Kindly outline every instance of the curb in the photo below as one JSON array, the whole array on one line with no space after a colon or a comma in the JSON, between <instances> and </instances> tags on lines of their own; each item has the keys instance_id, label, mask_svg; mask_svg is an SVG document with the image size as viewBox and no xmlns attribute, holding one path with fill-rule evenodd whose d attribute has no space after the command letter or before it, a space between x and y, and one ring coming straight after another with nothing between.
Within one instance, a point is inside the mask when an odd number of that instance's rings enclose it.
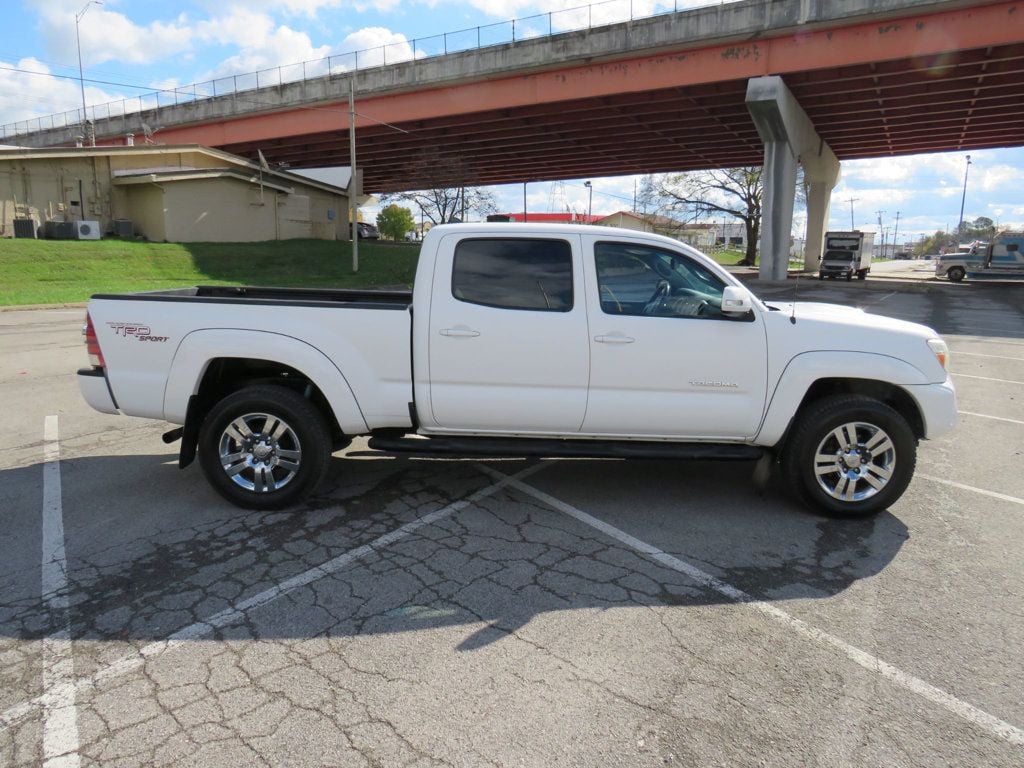
<instances>
[{"instance_id":1,"label":"curb","mask_svg":"<svg viewBox=\"0 0 1024 768\"><path fill-rule=\"evenodd\" d=\"M42 304L26 305L10 305L0 306L0 313L6 312L23 311L46 310L72 308L78 308L85 309L87 306L87 301L82 302Z\"/></svg>"}]
</instances>

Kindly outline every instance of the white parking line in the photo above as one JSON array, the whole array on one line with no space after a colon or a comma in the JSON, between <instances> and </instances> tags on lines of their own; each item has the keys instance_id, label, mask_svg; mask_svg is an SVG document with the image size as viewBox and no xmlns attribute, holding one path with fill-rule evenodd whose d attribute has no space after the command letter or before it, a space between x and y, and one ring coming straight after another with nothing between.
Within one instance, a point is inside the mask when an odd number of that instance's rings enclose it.
<instances>
[{"instance_id":1,"label":"white parking line","mask_svg":"<svg viewBox=\"0 0 1024 768\"><path fill-rule=\"evenodd\" d=\"M1003 417L994 416L985 414L963 411L958 411L959 414L1005 422L1022 425L1024 425L1024 421Z\"/></svg>"},{"instance_id":2,"label":"white parking line","mask_svg":"<svg viewBox=\"0 0 1024 768\"><path fill-rule=\"evenodd\" d=\"M80 764L75 689L68 683L75 678L67 587L67 567L63 524L58 417L52 414L44 419L44 435L41 590L43 601L58 630L42 640L43 706L43 765L47 768L77 768Z\"/></svg>"},{"instance_id":3,"label":"white parking line","mask_svg":"<svg viewBox=\"0 0 1024 768\"><path fill-rule=\"evenodd\" d=\"M1024 358L1018 357L994 355L970 352L959 350L951 350L951 355L958 356L963 355L988 358L1024 362Z\"/></svg>"},{"instance_id":4,"label":"white parking line","mask_svg":"<svg viewBox=\"0 0 1024 768\"><path fill-rule=\"evenodd\" d=\"M0 732L29 716L38 708L48 709L52 701L73 700L77 693L140 668L151 658L180 646L184 643L208 636L243 617L245 613L268 603L300 587L305 586L337 572L352 563L398 541L418 529L434 523L501 490L519 478L527 477L545 467L541 462L510 476L502 475L499 481L447 506L416 519L364 545L349 551L323 564L306 570L204 620L193 623L176 632L166 639L150 642L134 653L126 655L88 677L75 679L71 677L47 690L41 696L14 706L0 713Z\"/></svg>"},{"instance_id":5,"label":"white parking line","mask_svg":"<svg viewBox=\"0 0 1024 768\"><path fill-rule=\"evenodd\" d=\"M938 483L1008 502L1020 505L1024 505L1024 499L952 481L947 479L916 472L914 477L919 477L928 481Z\"/></svg>"},{"instance_id":6,"label":"white parking line","mask_svg":"<svg viewBox=\"0 0 1024 768\"><path fill-rule=\"evenodd\" d=\"M1024 381L1011 380L973 375L963 374L962 373L950 372L950 375L977 380L982 380L1000 383L1007 383L1020 385L1024 385Z\"/></svg>"},{"instance_id":7,"label":"white parking line","mask_svg":"<svg viewBox=\"0 0 1024 768\"><path fill-rule=\"evenodd\" d=\"M672 569L684 574L703 586L716 592L733 601L749 606L807 638L838 650L858 665L944 708L995 736L1015 746L1024 747L1024 731L850 644L791 615L769 603L761 601L689 563L665 552L577 508L517 479L506 476L496 470L480 465L480 469L494 478L505 477L513 487L555 509L619 541L630 548Z\"/></svg>"}]
</instances>

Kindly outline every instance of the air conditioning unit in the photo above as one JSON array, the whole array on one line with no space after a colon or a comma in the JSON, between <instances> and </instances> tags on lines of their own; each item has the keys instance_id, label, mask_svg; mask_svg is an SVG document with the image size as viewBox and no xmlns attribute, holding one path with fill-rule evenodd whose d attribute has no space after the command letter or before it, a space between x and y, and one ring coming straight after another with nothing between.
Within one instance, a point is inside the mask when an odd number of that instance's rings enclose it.
<instances>
[{"instance_id":1,"label":"air conditioning unit","mask_svg":"<svg viewBox=\"0 0 1024 768\"><path fill-rule=\"evenodd\" d=\"M77 226L78 222L70 221L55 221L51 220L46 222L44 226L44 234L47 239L75 239L77 235Z\"/></svg>"},{"instance_id":2,"label":"air conditioning unit","mask_svg":"<svg viewBox=\"0 0 1024 768\"><path fill-rule=\"evenodd\" d=\"M100 222L96 221L83 221L76 222L76 235L78 240L99 240L101 236Z\"/></svg>"},{"instance_id":3,"label":"air conditioning unit","mask_svg":"<svg viewBox=\"0 0 1024 768\"><path fill-rule=\"evenodd\" d=\"M28 218L17 218L13 220L14 238L30 238L35 239L37 235L36 232L37 225L34 219Z\"/></svg>"},{"instance_id":4,"label":"air conditioning unit","mask_svg":"<svg viewBox=\"0 0 1024 768\"><path fill-rule=\"evenodd\" d=\"M115 236L124 239L133 239L135 235L132 221L125 219L113 219L113 228Z\"/></svg>"}]
</instances>

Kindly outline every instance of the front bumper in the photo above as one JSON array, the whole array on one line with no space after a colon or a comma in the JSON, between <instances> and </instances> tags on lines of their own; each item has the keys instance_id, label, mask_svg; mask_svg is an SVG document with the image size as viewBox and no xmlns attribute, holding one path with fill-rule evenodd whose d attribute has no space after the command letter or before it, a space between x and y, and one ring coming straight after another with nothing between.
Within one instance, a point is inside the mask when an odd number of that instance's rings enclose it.
<instances>
[{"instance_id":1,"label":"front bumper","mask_svg":"<svg viewBox=\"0 0 1024 768\"><path fill-rule=\"evenodd\" d=\"M118 414L119 412L111 390L108 383L103 369L93 368L82 368L77 373L78 384L82 396L92 408L103 413Z\"/></svg>"},{"instance_id":2,"label":"front bumper","mask_svg":"<svg viewBox=\"0 0 1024 768\"><path fill-rule=\"evenodd\" d=\"M923 416L925 439L934 439L952 430L958 424L958 415L955 388L950 378L941 383L921 385L903 385L915 400Z\"/></svg>"}]
</instances>

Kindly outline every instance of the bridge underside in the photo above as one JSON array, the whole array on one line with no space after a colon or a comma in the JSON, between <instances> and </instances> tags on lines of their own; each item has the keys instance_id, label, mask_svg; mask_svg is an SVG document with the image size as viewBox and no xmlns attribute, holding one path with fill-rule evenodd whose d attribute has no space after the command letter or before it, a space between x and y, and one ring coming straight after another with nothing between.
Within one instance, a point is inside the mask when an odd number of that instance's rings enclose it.
<instances>
[{"instance_id":1,"label":"bridge underside","mask_svg":"<svg viewBox=\"0 0 1024 768\"><path fill-rule=\"evenodd\" d=\"M717 82L593 97L412 120L390 119L395 128L373 123L373 102L365 108L370 121L360 121L357 141L358 163L364 170L364 190L384 192L453 184L483 185L624 174L681 171L763 163L765 150L745 103L747 77ZM1024 42L977 49L786 73L783 79L839 160L1024 145ZM296 168L348 164L347 110L340 105L320 115L320 126L336 121L338 129L215 145L254 160L260 149L268 161Z\"/></svg>"}]
</instances>

